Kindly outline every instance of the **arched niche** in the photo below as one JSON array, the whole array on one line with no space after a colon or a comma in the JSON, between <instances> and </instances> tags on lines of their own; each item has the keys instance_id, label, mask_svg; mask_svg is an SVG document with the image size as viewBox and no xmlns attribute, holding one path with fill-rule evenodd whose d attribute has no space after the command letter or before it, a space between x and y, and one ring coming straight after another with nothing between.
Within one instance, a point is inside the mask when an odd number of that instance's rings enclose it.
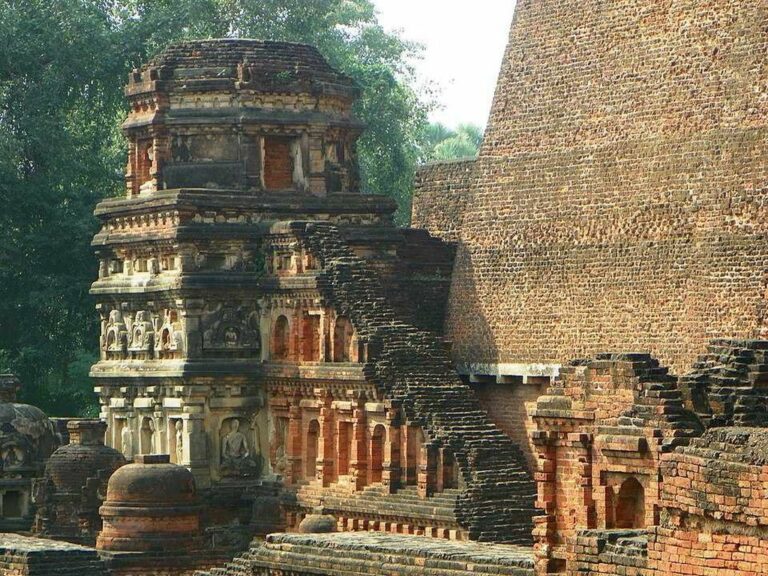
<instances>
[{"instance_id":1,"label":"arched niche","mask_svg":"<svg viewBox=\"0 0 768 576\"><path fill-rule=\"evenodd\" d=\"M645 527L645 492L643 487L636 478L631 477L622 482L615 501L615 527L621 529L640 529Z\"/></svg>"},{"instance_id":2,"label":"arched niche","mask_svg":"<svg viewBox=\"0 0 768 576\"><path fill-rule=\"evenodd\" d=\"M374 427L371 434L370 451L370 455L371 483L377 483L382 481L384 456L384 450L386 439L386 429L383 425L379 424Z\"/></svg>"},{"instance_id":3,"label":"arched niche","mask_svg":"<svg viewBox=\"0 0 768 576\"><path fill-rule=\"evenodd\" d=\"M350 362L352 359L352 339L354 332L352 325L348 318L341 316L336 319L334 328L333 343L333 362Z\"/></svg>"},{"instance_id":4,"label":"arched niche","mask_svg":"<svg viewBox=\"0 0 768 576\"><path fill-rule=\"evenodd\" d=\"M280 315L275 321L272 333L272 359L277 360L287 360L289 356L290 328L289 321L285 315Z\"/></svg>"},{"instance_id":5,"label":"arched niche","mask_svg":"<svg viewBox=\"0 0 768 576\"><path fill-rule=\"evenodd\" d=\"M319 449L319 444L320 428L318 420L314 419L310 421L307 432L307 436L305 460L305 479L314 479L316 472L316 465Z\"/></svg>"}]
</instances>

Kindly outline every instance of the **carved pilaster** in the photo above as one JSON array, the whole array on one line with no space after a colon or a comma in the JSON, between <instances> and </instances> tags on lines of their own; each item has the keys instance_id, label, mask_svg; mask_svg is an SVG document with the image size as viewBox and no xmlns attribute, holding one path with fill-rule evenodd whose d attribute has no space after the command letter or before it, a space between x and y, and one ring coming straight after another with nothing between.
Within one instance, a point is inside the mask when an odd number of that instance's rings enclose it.
<instances>
[{"instance_id":1,"label":"carved pilaster","mask_svg":"<svg viewBox=\"0 0 768 576\"><path fill-rule=\"evenodd\" d=\"M321 403L320 414L318 421L320 428L319 445L317 465L317 479L321 481L323 486L327 487L333 482L334 478L335 448L334 450L334 416L332 406L333 398L331 394L324 391L318 395Z\"/></svg>"},{"instance_id":2,"label":"carved pilaster","mask_svg":"<svg viewBox=\"0 0 768 576\"><path fill-rule=\"evenodd\" d=\"M353 409L353 425L352 434L353 436L350 469L354 490L362 490L367 484L368 480L367 475L368 470L367 453L367 418L365 408L365 399L364 395L360 395L354 400Z\"/></svg>"},{"instance_id":3,"label":"carved pilaster","mask_svg":"<svg viewBox=\"0 0 768 576\"><path fill-rule=\"evenodd\" d=\"M302 411L300 405L300 397L296 396L292 400L289 410L288 435L286 444L287 448L287 456L288 466L286 479L288 483L296 483L302 476L301 470L302 460Z\"/></svg>"},{"instance_id":4,"label":"carved pilaster","mask_svg":"<svg viewBox=\"0 0 768 576\"><path fill-rule=\"evenodd\" d=\"M400 410L397 404L393 403L388 408L386 412L387 424L387 436L384 448L384 458L382 474L382 482L387 492L392 493L396 492L401 486L401 469L400 465L401 428Z\"/></svg>"}]
</instances>

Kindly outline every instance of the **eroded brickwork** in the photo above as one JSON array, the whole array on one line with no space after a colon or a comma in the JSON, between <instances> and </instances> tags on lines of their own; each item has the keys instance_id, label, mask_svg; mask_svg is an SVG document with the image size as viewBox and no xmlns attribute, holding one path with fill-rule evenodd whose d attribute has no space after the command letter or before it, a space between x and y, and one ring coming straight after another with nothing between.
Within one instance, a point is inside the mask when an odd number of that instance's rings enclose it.
<instances>
[{"instance_id":1,"label":"eroded brickwork","mask_svg":"<svg viewBox=\"0 0 768 576\"><path fill-rule=\"evenodd\" d=\"M768 430L755 428L718 428L708 432L689 447L663 457L660 470L664 480L661 502L666 511L656 532L655 540L649 547L649 564L654 569L653 576L672 574L705 574L709 576L755 576L768 573L768 535L765 527L768 522L766 484L768 477Z\"/></svg>"},{"instance_id":2,"label":"eroded brickwork","mask_svg":"<svg viewBox=\"0 0 768 576\"><path fill-rule=\"evenodd\" d=\"M667 576L676 574L756 576L767 572L768 534L766 530L765 484L768 477L768 432L762 423L765 412L756 392L765 375L765 341L716 340L696 363L693 371L677 382L650 357L637 354L603 355L588 361L579 361L564 369L560 381L538 401L531 415L538 429L532 433L538 456L539 505L546 514L535 521L537 574L625 576ZM688 391L694 390L698 408L694 413ZM745 421L760 424L749 427L732 423Z\"/></svg>"},{"instance_id":3,"label":"eroded brickwork","mask_svg":"<svg viewBox=\"0 0 768 576\"><path fill-rule=\"evenodd\" d=\"M319 223L299 224L293 228L317 258L323 270L317 279L318 288L328 302L333 302L337 311L349 317L367 351L364 374L387 398L400 404L408 423L423 428L427 442L435 448L448 449L455 457L458 468L460 493L457 498L455 513L459 523L473 540L522 543L529 541L532 487L521 449L494 426L470 389L458 377L452 367L444 344L432 334L401 321L383 296L377 276L346 244L334 226ZM426 461L422 466L429 482L431 464Z\"/></svg>"},{"instance_id":4,"label":"eroded brickwork","mask_svg":"<svg viewBox=\"0 0 768 576\"><path fill-rule=\"evenodd\" d=\"M485 140L474 168L462 224L451 227L448 235L460 241L447 326L457 359L463 362L561 362L607 350L647 350L677 373L683 373L712 337L755 337L763 331L768 247L762 239L766 231L768 100L765 89L768 9L762 0L724 0L717 2L635 0L564 2L560 0L520 0L518 6ZM444 229L448 186L464 187L465 177L445 180L444 173L432 167L433 182L419 185L430 193L415 196L414 220L440 234Z\"/></svg>"},{"instance_id":5,"label":"eroded brickwork","mask_svg":"<svg viewBox=\"0 0 768 576\"><path fill-rule=\"evenodd\" d=\"M701 433L701 425L693 413L685 409L683 397L674 378L650 356L639 354L605 354L590 360L576 361L562 371L560 381L538 400L531 414L537 429L531 435L537 454L538 505L546 514L536 519L537 574L619 574L645 576L648 530L657 524L661 515L659 462L662 455Z\"/></svg>"}]
</instances>

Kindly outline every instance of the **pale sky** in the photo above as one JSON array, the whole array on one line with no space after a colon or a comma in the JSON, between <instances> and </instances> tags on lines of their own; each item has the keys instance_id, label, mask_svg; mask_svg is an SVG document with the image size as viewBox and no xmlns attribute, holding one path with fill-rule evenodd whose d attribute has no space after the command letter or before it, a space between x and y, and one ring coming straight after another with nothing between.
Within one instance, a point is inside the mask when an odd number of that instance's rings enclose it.
<instances>
[{"instance_id":1,"label":"pale sky","mask_svg":"<svg viewBox=\"0 0 768 576\"><path fill-rule=\"evenodd\" d=\"M379 20L387 30L400 30L403 37L425 45L424 58L415 63L418 76L423 81L433 81L439 89L437 99L443 108L432 113L431 120L441 122L452 128L461 123L473 123L484 127L487 120L515 6L515 0L474 0L470 2L454 0L373 0L379 12Z\"/></svg>"}]
</instances>

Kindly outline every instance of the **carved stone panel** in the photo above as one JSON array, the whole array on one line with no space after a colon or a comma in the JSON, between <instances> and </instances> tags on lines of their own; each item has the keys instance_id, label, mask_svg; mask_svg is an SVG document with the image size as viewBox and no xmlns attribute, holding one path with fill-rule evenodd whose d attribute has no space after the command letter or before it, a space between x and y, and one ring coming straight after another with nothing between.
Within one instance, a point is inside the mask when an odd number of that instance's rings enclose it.
<instances>
[{"instance_id":1,"label":"carved stone panel","mask_svg":"<svg viewBox=\"0 0 768 576\"><path fill-rule=\"evenodd\" d=\"M255 304L237 306L224 304L220 304L214 307L209 305L203 317L203 351L208 354L239 355L249 356L258 353L261 348L259 328L259 312Z\"/></svg>"}]
</instances>

